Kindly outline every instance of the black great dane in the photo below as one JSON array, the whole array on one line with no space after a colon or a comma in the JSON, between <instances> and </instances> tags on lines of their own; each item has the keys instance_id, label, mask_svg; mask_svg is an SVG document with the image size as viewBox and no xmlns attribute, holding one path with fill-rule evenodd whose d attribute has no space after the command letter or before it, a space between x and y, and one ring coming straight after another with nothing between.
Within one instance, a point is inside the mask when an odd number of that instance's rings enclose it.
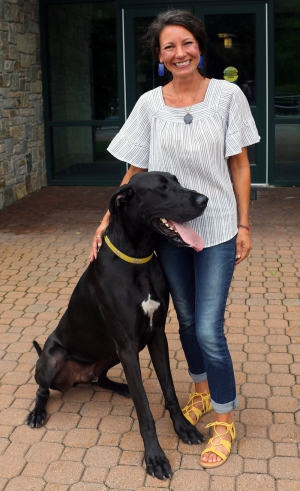
<instances>
[{"instance_id":1,"label":"black great dane","mask_svg":"<svg viewBox=\"0 0 300 491\"><path fill-rule=\"evenodd\" d=\"M138 353L147 345L165 400L165 406L169 412L177 435L186 443L198 443L204 440L203 435L183 417L175 392L170 369L167 340L164 329L168 309L169 295L167 283L155 253L155 240L158 233L179 246L188 246L201 249L201 239L185 222L200 216L206 208L208 199L199 193L183 188L170 173L147 172L134 175L128 184L122 186L113 195L109 204L111 219L103 243L96 260L91 263L83 274L75 288L67 309L53 333L48 338L43 349L34 341L39 357L36 366L35 380L39 386L34 409L29 415L27 422L30 427L40 427L46 419L46 405L49 395L49 388L65 392L78 383L93 382L104 388L133 399L145 448L145 460L148 473L160 479L171 476L170 464L159 444L153 419L142 381ZM108 370L121 362L128 384L122 384L109 380L107 376Z\"/></svg>"}]
</instances>

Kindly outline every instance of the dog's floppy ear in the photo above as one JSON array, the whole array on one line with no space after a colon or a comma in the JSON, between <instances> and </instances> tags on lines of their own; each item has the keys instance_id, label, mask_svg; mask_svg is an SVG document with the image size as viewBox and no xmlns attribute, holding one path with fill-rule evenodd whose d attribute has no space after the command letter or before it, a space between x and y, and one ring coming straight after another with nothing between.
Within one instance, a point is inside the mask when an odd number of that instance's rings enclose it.
<instances>
[{"instance_id":1,"label":"dog's floppy ear","mask_svg":"<svg viewBox=\"0 0 300 491\"><path fill-rule=\"evenodd\" d=\"M109 210L111 215L119 211L122 205L127 203L132 199L134 198L135 194L135 190L132 184L126 184L120 187L112 196L109 203Z\"/></svg>"}]
</instances>

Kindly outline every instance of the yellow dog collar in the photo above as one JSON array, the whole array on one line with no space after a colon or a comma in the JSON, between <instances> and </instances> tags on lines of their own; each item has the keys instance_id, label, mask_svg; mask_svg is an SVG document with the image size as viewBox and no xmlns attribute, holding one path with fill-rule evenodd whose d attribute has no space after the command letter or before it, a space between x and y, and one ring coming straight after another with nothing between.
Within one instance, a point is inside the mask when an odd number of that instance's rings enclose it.
<instances>
[{"instance_id":1,"label":"yellow dog collar","mask_svg":"<svg viewBox=\"0 0 300 491\"><path fill-rule=\"evenodd\" d=\"M148 262L152 259L153 253L149 256L144 258L136 258L128 256L118 250L111 242L107 235L104 235L104 239L109 248L120 258L125 261L134 264L143 264Z\"/></svg>"}]
</instances>

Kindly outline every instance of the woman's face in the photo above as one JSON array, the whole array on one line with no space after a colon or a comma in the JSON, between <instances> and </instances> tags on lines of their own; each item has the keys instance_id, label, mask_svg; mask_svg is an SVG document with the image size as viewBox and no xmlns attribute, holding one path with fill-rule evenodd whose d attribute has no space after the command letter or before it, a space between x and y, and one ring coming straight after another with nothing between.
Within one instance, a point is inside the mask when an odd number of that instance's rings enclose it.
<instances>
[{"instance_id":1,"label":"woman's face","mask_svg":"<svg viewBox=\"0 0 300 491\"><path fill-rule=\"evenodd\" d=\"M166 26L162 31L159 38L160 44L159 59L173 75L173 78L180 77L186 77L196 71L199 63L201 51L200 52L197 40L191 32L182 26L176 25L169 26Z\"/></svg>"}]
</instances>

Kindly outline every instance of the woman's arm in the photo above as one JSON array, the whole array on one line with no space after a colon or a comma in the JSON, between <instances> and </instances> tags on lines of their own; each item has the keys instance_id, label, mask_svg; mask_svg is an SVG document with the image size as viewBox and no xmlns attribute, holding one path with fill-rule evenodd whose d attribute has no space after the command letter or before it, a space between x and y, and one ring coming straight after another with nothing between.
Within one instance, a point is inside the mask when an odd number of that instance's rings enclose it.
<instances>
[{"instance_id":1,"label":"woman's arm","mask_svg":"<svg viewBox=\"0 0 300 491\"><path fill-rule=\"evenodd\" d=\"M99 226L96 230L95 234L93 238L93 242L92 247L89 258L90 258L90 262L97 258L97 254L102 244L102 238L107 227L108 227L110 219L110 214L108 210L101 221ZM147 169L141 168L136 167L131 165L124 177L120 185L127 184L132 176L137 173L142 172L147 172Z\"/></svg>"},{"instance_id":2,"label":"woman's arm","mask_svg":"<svg viewBox=\"0 0 300 491\"><path fill-rule=\"evenodd\" d=\"M251 180L250 167L247 152L247 148L243 148L241 154L231 156L229 160L229 167L230 169L234 192L236 197L238 216L238 224L249 226L250 189ZM236 265L245 259L249 254L252 248L250 233L246 228L239 227L237 236L236 247Z\"/></svg>"}]
</instances>

